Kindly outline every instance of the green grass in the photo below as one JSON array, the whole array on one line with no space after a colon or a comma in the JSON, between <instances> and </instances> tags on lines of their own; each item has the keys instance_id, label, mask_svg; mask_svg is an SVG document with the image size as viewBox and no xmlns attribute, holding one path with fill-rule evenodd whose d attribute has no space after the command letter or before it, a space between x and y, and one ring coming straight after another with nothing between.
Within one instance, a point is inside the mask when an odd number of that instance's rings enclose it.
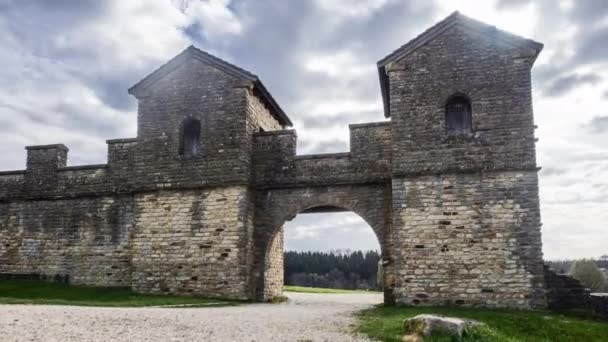
<instances>
[{"instance_id":1,"label":"green grass","mask_svg":"<svg viewBox=\"0 0 608 342\"><path fill-rule=\"evenodd\" d=\"M578 315L566 315L537 311L474 309L442 307L391 307L379 306L372 309L365 310L359 313L357 330L377 340L394 342L401 341L403 320L421 314L433 314L478 320L487 324L486 326L474 329L469 335L463 338L461 342L477 341L516 342L568 342L579 341L583 342L608 341L608 321L602 321L596 318L585 319ZM450 337L442 336L424 341L453 341Z\"/></svg>"},{"instance_id":2,"label":"green grass","mask_svg":"<svg viewBox=\"0 0 608 342\"><path fill-rule=\"evenodd\" d=\"M240 303L237 301L167 295L152 295L138 294L126 288L110 287L103 288L99 287L71 286L64 284L39 281L0 280L0 304L42 304L65 305L123 307L166 306L177 306L200 307L234 305Z\"/></svg>"},{"instance_id":3,"label":"green grass","mask_svg":"<svg viewBox=\"0 0 608 342\"><path fill-rule=\"evenodd\" d=\"M382 293L377 291L355 290L336 289L324 288L308 287L296 286L284 285L284 291L292 292L313 293L339 294L368 293Z\"/></svg>"}]
</instances>

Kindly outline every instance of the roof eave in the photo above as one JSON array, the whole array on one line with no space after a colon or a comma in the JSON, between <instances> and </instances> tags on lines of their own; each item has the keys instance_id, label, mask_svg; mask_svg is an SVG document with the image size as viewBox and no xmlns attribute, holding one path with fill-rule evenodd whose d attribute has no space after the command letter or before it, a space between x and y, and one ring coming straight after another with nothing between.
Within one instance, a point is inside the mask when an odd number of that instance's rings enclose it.
<instances>
[{"instance_id":1,"label":"roof eave","mask_svg":"<svg viewBox=\"0 0 608 342\"><path fill-rule=\"evenodd\" d=\"M189 57L208 63L229 74L253 83L255 89L257 89L262 98L261 100L266 103L272 115L283 125L290 127L294 125L257 76L232 64L190 45L189 47L154 71L137 83L128 89L128 93L138 98L142 97L145 93L146 89L172 71L184 62Z\"/></svg>"},{"instance_id":2,"label":"roof eave","mask_svg":"<svg viewBox=\"0 0 608 342\"><path fill-rule=\"evenodd\" d=\"M465 16L456 11L447 17L397 49L379 61L377 63L384 108L385 117L390 117L389 84L386 72L386 66L390 63L401 59L413 52L446 30L455 25L460 24L471 29L488 28L492 28L496 31L495 27ZM528 48L534 51L532 58L532 65L533 65L544 46L542 43L514 35L505 31L499 31L503 36L503 40L513 45Z\"/></svg>"},{"instance_id":3,"label":"roof eave","mask_svg":"<svg viewBox=\"0 0 608 342\"><path fill-rule=\"evenodd\" d=\"M390 118L390 114L389 89L389 84L388 79L386 73L385 66L378 65L378 70L381 92L382 99L383 101L384 115L386 118Z\"/></svg>"},{"instance_id":4,"label":"roof eave","mask_svg":"<svg viewBox=\"0 0 608 342\"><path fill-rule=\"evenodd\" d=\"M282 109L270 93L259 79L255 79L254 86L259 92L268 107L271 113L281 124L292 128L293 124L289 118Z\"/></svg>"}]
</instances>

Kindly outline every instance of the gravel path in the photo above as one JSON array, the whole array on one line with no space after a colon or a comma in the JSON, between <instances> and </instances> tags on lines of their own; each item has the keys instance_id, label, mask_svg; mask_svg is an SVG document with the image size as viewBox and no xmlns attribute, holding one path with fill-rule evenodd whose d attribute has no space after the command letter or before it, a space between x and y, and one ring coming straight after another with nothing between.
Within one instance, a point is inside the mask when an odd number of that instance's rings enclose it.
<instances>
[{"instance_id":1,"label":"gravel path","mask_svg":"<svg viewBox=\"0 0 608 342\"><path fill-rule=\"evenodd\" d=\"M4 342L40 341L51 342L90 341L127 341L131 342L146 341L178 342L187 341L370 341L361 336L353 335L351 325L355 322L352 314L356 311L381 302L383 297L378 294L320 294L286 293L291 301L281 304L255 304L232 307L204 308L112 308L61 306L19 305L0 305L0 340Z\"/></svg>"}]
</instances>

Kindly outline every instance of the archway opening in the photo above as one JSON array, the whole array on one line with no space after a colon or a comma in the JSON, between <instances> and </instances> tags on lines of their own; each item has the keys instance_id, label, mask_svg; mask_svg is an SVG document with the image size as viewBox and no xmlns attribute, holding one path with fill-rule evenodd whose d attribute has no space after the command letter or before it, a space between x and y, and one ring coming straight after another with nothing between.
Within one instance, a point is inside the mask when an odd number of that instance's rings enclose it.
<instances>
[{"instance_id":1,"label":"archway opening","mask_svg":"<svg viewBox=\"0 0 608 342\"><path fill-rule=\"evenodd\" d=\"M352 211L329 205L322 205L302 210L294 217L285 221L272 238L267 249L265 276L265 291L269 299L282 294L282 289L304 291L319 291L318 289L354 290L380 294L384 289L384 276L382 270L382 232L380 227L373 227L360 216ZM378 296L380 302L382 297Z\"/></svg>"}]
</instances>

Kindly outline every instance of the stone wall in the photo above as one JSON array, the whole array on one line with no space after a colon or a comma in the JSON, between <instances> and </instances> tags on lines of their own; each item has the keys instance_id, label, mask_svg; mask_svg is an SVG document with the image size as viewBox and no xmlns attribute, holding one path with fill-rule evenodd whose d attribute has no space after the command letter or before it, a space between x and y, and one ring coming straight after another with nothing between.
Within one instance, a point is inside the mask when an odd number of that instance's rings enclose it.
<instances>
[{"instance_id":1,"label":"stone wall","mask_svg":"<svg viewBox=\"0 0 608 342\"><path fill-rule=\"evenodd\" d=\"M578 280L567 275L562 274L558 274L545 265L544 269L544 273L547 301L547 308L556 311L587 310L601 316L608 317L608 295L604 294L593 294Z\"/></svg>"},{"instance_id":2,"label":"stone wall","mask_svg":"<svg viewBox=\"0 0 608 342\"><path fill-rule=\"evenodd\" d=\"M129 247L129 237L135 209L132 196L113 197L84 198L60 200L29 200L0 203L0 273L15 274L66 275L71 283L80 284L94 284L104 286L131 286L131 251Z\"/></svg>"},{"instance_id":3,"label":"stone wall","mask_svg":"<svg viewBox=\"0 0 608 342\"><path fill-rule=\"evenodd\" d=\"M264 277L265 281L264 294L264 298L271 300L273 298L281 295L284 284L284 230L282 227L272 239L268 248L266 258L266 265Z\"/></svg>"},{"instance_id":4,"label":"stone wall","mask_svg":"<svg viewBox=\"0 0 608 342\"><path fill-rule=\"evenodd\" d=\"M451 304L471 306L508 307L544 307L543 276L536 172L523 172L485 172L474 174L446 174L393 179L393 197L394 227L401 227L395 231L396 271L395 296L400 303L411 305L438 305Z\"/></svg>"},{"instance_id":5,"label":"stone wall","mask_svg":"<svg viewBox=\"0 0 608 342\"><path fill-rule=\"evenodd\" d=\"M132 287L139 292L160 293L193 294L210 297L223 297L248 299L249 272L247 242L252 238L253 228L249 223L253 213L246 187L236 186L186 191L166 191L135 195L136 216L130 246L133 257L132 261L133 267Z\"/></svg>"},{"instance_id":6,"label":"stone wall","mask_svg":"<svg viewBox=\"0 0 608 342\"><path fill-rule=\"evenodd\" d=\"M545 286L547 290L547 308L551 310L560 311L566 311L576 309L585 309L589 307L590 303L590 291L583 286L581 282L576 279L569 276L556 273L547 266L545 266L544 268L545 278Z\"/></svg>"},{"instance_id":7,"label":"stone wall","mask_svg":"<svg viewBox=\"0 0 608 342\"><path fill-rule=\"evenodd\" d=\"M590 297L590 307L591 311L601 316L608 317L608 295L604 294L605 295L598 295L592 294Z\"/></svg>"}]
</instances>

